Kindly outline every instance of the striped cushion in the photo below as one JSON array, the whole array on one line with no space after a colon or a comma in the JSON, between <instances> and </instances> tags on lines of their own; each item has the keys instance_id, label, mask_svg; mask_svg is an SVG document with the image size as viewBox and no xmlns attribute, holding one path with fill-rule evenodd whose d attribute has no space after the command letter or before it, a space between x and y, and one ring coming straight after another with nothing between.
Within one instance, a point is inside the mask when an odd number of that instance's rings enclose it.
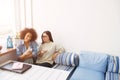
<instances>
[{"instance_id":1,"label":"striped cushion","mask_svg":"<svg viewBox=\"0 0 120 80\"><path fill-rule=\"evenodd\" d=\"M106 74L106 79L104 80L120 80L120 74L116 73L108 72Z\"/></svg>"},{"instance_id":2,"label":"striped cushion","mask_svg":"<svg viewBox=\"0 0 120 80\"><path fill-rule=\"evenodd\" d=\"M58 69L71 72L75 69L75 66L69 66L58 64L57 64L51 68Z\"/></svg>"},{"instance_id":3,"label":"striped cushion","mask_svg":"<svg viewBox=\"0 0 120 80\"><path fill-rule=\"evenodd\" d=\"M119 62L119 57L117 56L110 56L108 62L108 70L106 71L111 72L120 73L120 65L119 67L120 63L119 65L120 60Z\"/></svg>"},{"instance_id":4,"label":"striped cushion","mask_svg":"<svg viewBox=\"0 0 120 80\"><path fill-rule=\"evenodd\" d=\"M66 52L68 53L62 53L57 56L55 60L55 63L65 65L74 66L78 66L79 62L79 58L77 54L76 53L72 53Z\"/></svg>"}]
</instances>

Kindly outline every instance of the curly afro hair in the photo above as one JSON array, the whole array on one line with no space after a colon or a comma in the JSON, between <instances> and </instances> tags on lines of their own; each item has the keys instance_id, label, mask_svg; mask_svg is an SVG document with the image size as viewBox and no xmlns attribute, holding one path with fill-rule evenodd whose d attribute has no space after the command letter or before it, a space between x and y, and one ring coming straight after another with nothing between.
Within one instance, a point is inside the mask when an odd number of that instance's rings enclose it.
<instances>
[{"instance_id":1,"label":"curly afro hair","mask_svg":"<svg viewBox=\"0 0 120 80\"><path fill-rule=\"evenodd\" d=\"M32 38L31 41L35 41L37 38L37 31L36 33L35 29L31 28L25 28L24 30L20 31L20 39L24 39L25 36L28 32L32 34Z\"/></svg>"}]
</instances>

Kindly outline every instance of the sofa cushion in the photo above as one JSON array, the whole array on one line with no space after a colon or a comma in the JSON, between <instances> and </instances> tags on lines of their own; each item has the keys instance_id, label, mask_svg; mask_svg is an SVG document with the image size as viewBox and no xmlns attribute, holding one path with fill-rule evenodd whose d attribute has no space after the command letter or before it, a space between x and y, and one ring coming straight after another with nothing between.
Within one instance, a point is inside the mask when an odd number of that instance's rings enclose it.
<instances>
[{"instance_id":1,"label":"sofa cushion","mask_svg":"<svg viewBox=\"0 0 120 80\"><path fill-rule=\"evenodd\" d=\"M62 53L57 56L55 60L55 63L65 65L74 66L78 66L79 62L79 57L76 53L72 53L67 52L63 53Z\"/></svg>"},{"instance_id":2,"label":"sofa cushion","mask_svg":"<svg viewBox=\"0 0 120 80\"><path fill-rule=\"evenodd\" d=\"M101 72L88 69L77 67L75 71L71 77L70 80L104 80L105 78L104 73Z\"/></svg>"},{"instance_id":3,"label":"sofa cushion","mask_svg":"<svg viewBox=\"0 0 120 80\"><path fill-rule=\"evenodd\" d=\"M120 67L119 64L120 66L119 61L119 57L117 56L110 56L108 60L108 67L107 71L110 72L120 73Z\"/></svg>"},{"instance_id":4,"label":"sofa cushion","mask_svg":"<svg viewBox=\"0 0 120 80\"><path fill-rule=\"evenodd\" d=\"M107 63L108 55L104 53L99 53L87 51L81 51L80 55L80 59L79 66L87 69L90 69L103 72L106 72Z\"/></svg>"},{"instance_id":5,"label":"sofa cushion","mask_svg":"<svg viewBox=\"0 0 120 80\"><path fill-rule=\"evenodd\" d=\"M111 72L106 72L106 76L105 80L120 80L120 74Z\"/></svg>"},{"instance_id":6,"label":"sofa cushion","mask_svg":"<svg viewBox=\"0 0 120 80\"><path fill-rule=\"evenodd\" d=\"M55 65L51 68L58 69L71 72L77 67L73 66L69 66L58 64Z\"/></svg>"}]
</instances>

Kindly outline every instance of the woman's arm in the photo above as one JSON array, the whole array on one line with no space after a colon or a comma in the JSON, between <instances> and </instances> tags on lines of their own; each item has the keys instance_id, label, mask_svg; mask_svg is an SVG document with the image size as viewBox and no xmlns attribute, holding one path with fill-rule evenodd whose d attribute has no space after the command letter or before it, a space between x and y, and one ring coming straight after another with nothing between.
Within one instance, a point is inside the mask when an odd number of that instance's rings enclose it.
<instances>
[{"instance_id":1,"label":"woman's arm","mask_svg":"<svg viewBox=\"0 0 120 80\"><path fill-rule=\"evenodd\" d=\"M17 43L16 50L16 54L19 56L23 54L23 49L22 40L21 40Z\"/></svg>"},{"instance_id":2,"label":"woman's arm","mask_svg":"<svg viewBox=\"0 0 120 80\"><path fill-rule=\"evenodd\" d=\"M38 52L38 56L41 56L39 57L43 56L43 54L47 52L47 50L43 51L45 50L41 50Z\"/></svg>"},{"instance_id":3,"label":"woman's arm","mask_svg":"<svg viewBox=\"0 0 120 80\"><path fill-rule=\"evenodd\" d=\"M26 59L33 58L34 60L35 61L37 57L38 49L38 44L34 41L32 41L29 47L23 54L24 55L19 56L21 57L21 59L25 60Z\"/></svg>"},{"instance_id":4,"label":"woman's arm","mask_svg":"<svg viewBox=\"0 0 120 80\"><path fill-rule=\"evenodd\" d=\"M42 57L40 56L44 56L42 55L48 51L46 50L41 50L43 49L43 45L41 44L40 43L40 47L39 47L37 56Z\"/></svg>"},{"instance_id":5,"label":"woman's arm","mask_svg":"<svg viewBox=\"0 0 120 80\"><path fill-rule=\"evenodd\" d=\"M39 51L39 46L37 42L33 41L32 44L32 55L28 57L32 57L33 59L33 63L36 63L37 55Z\"/></svg>"},{"instance_id":6,"label":"woman's arm","mask_svg":"<svg viewBox=\"0 0 120 80\"><path fill-rule=\"evenodd\" d=\"M37 55L39 51L39 47L37 43L38 42L33 41L31 44L32 52L33 57L37 57Z\"/></svg>"},{"instance_id":7,"label":"woman's arm","mask_svg":"<svg viewBox=\"0 0 120 80\"><path fill-rule=\"evenodd\" d=\"M28 49L29 50L27 50L20 56L19 57L20 60L23 61L32 57L32 51Z\"/></svg>"},{"instance_id":8,"label":"woman's arm","mask_svg":"<svg viewBox=\"0 0 120 80\"><path fill-rule=\"evenodd\" d=\"M54 54L52 56L52 60L56 60L55 59L57 56L58 55L64 52L65 52L65 50L62 46L58 45L56 45L56 50Z\"/></svg>"},{"instance_id":9,"label":"woman's arm","mask_svg":"<svg viewBox=\"0 0 120 80\"><path fill-rule=\"evenodd\" d=\"M20 40L20 41L17 46L16 48L16 52L19 57L19 60L22 61L26 60L27 59L32 57L32 48L30 46L29 49L25 50L25 48L23 40Z\"/></svg>"}]
</instances>

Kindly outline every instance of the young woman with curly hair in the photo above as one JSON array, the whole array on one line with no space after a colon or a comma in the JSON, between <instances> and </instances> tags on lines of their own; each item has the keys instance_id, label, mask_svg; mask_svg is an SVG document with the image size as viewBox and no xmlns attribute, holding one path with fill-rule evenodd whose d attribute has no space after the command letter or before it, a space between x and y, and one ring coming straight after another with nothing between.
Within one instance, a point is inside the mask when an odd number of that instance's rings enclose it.
<instances>
[{"instance_id":1,"label":"young woman with curly hair","mask_svg":"<svg viewBox=\"0 0 120 80\"><path fill-rule=\"evenodd\" d=\"M36 31L32 28L26 28L20 32L20 40L16 47L16 51L18 56L19 56L19 61L24 61L28 63L34 63L36 59L38 49L37 51L38 47L38 45L36 41L35 40L37 39L37 35Z\"/></svg>"}]
</instances>

